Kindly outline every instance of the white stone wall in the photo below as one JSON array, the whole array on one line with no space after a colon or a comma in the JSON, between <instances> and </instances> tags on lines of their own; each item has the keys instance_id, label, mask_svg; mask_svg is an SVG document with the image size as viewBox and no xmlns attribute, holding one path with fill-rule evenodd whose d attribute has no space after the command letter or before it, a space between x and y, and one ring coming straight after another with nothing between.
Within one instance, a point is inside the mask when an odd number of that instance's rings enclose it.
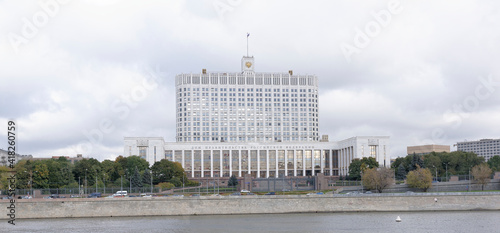
<instances>
[{"instance_id":1,"label":"white stone wall","mask_svg":"<svg viewBox=\"0 0 500 233\"><path fill-rule=\"evenodd\" d=\"M195 215L264 214L312 213L347 212L381 212L390 211L398 213L413 211L460 211L489 210L496 211L500 210L500 194L487 194L481 193L438 195L431 193L420 194L412 195L399 194L388 196L375 194L359 196L325 194L316 196L296 195L275 195L233 196L215 197L205 196L194 198L161 197L155 198L78 198L61 201L41 199L37 201L29 200L16 200L16 217L20 219L110 217L127 217ZM2 214L0 219L9 219L8 215ZM8 200L1 200L3 206L7 206Z\"/></svg>"},{"instance_id":2,"label":"white stone wall","mask_svg":"<svg viewBox=\"0 0 500 233\"><path fill-rule=\"evenodd\" d=\"M390 144L389 146L390 138L387 136L358 136L343 140L339 142L339 167L340 175L344 176L348 174L349 166L352 160L357 158L361 159L364 157L370 157L370 145L376 146L376 154L375 158L381 167L385 165L385 167L390 167Z\"/></svg>"}]
</instances>

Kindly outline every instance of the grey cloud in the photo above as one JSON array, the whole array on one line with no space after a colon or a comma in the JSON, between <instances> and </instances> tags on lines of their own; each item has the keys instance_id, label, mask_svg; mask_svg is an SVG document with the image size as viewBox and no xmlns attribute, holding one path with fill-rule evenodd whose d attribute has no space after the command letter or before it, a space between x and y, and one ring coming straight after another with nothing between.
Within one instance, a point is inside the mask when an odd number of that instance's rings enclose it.
<instances>
[{"instance_id":1,"label":"grey cloud","mask_svg":"<svg viewBox=\"0 0 500 233\"><path fill-rule=\"evenodd\" d=\"M30 135L23 142L22 150L37 156L47 156L53 153L78 153L78 145L88 139L81 131L95 129L103 119L111 120L115 128L112 132L104 134L90 155L102 159L120 155L123 136L160 136L169 141L175 140L174 83L175 73L199 73L204 67L210 71L240 71L240 57L246 53L246 33L250 32L250 55L255 55L257 72L285 72L291 69L296 73L317 75L320 81L320 131L336 140L357 135L390 135L392 142L391 156L405 155L407 145L433 141L450 145L459 140L496 136L494 116L499 116L500 86L494 86L488 97L477 96L476 90L483 82L478 78L491 76L500 83L498 64L499 15L497 2L490 1L486 4L464 1L451 5L447 2L401 2L403 12L392 16L390 23L375 36L370 38L370 43L352 56L348 63L339 47L343 43L353 44L358 29L364 31L368 23L377 21L372 13L387 9L388 1L354 2L315 1L301 2L277 1L243 1L235 5L220 18L213 6L214 1L152 1L146 3L111 1L104 4L91 0L67 4L32 38L15 53L8 39L0 38L0 62L5 65L0 67L0 119L16 118L25 125L24 131ZM158 66L165 73L160 79L159 85L123 117L124 111L113 111L113 103L132 91L148 73L143 68ZM36 3L22 2L23 8L6 1L0 3L0 9L4 9L0 23L0 30L5 36L10 32L19 33L22 29L22 17L30 18L41 9ZM471 116L462 119L458 128L454 106L475 99L479 99L477 107L466 112ZM442 130L446 138L431 138L435 130Z\"/></svg>"}]
</instances>

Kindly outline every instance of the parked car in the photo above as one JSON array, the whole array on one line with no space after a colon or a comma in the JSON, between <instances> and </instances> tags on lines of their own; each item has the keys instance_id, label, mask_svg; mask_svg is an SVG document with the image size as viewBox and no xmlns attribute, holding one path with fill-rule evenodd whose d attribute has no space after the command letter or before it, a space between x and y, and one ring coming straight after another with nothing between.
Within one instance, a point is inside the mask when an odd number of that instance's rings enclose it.
<instances>
[{"instance_id":1,"label":"parked car","mask_svg":"<svg viewBox=\"0 0 500 233\"><path fill-rule=\"evenodd\" d=\"M239 192L235 192L229 195L233 196L241 196L241 193Z\"/></svg>"},{"instance_id":2,"label":"parked car","mask_svg":"<svg viewBox=\"0 0 500 233\"><path fill-rule=\"evenodd\" d=\"M101 197L101 193L92 193L87 197L90 198L100 198Z\"/></svg>"},{"instance_id":3,"label":"parked car","mask_svg":"<svg viewBox=\"0 0 500 233\"><path fill-rule=\"evenodd\" d=\"M321 192L317 192L316 195L323 195L325 193Z\"/></svg>"},{"instance_id":4,"label":"parked car","mask_svg":"<svg viewBox=\"0 0 500 233\"><path fill-rule=\"evenodd\" d=\"M249 193L251 191L244 189L243 190L242 188L241 193Z\"/></svg>"},{"instance_id":5,"label":"parked car","mask_svg":"<svg viewBox=\"0 0 500 233\"><path fill-rule=\"evenodd\" d=\"M248 193L246 194L248 195L255 195L255 194L250 192Z\"/></svg>"},{"instance_id":6,"label":"parked car","mask_svg":"<svg viewBox=\"0 0 500 233\"><path fill-rule=\"evenodd\" d=\"M114 195L113 193L113 197L124 197L128 195L127 191L117 191Z\"/></svg>"},{"instance_id":7,"label":"parked car","mask_svg":"<svg viewBox=\"0 0 500 233\"><path fill-rule=\"evenodd\" d=\"M372 194L372 192L370 191L366 191L365 194Z\"/></svg>"},{"instance_id":8,"label":"parked car","mask_svg":"<svg viewBox=\"0 0 500 233\"><path fill-rule=\"evenodd\" d=\"M200 194L192 194L191 197L200 197Z\"/></svg>"},{"instance_id":9,"label":"parked car","mask_svg":"<svg viewBox=\"0 0 500 233\"><path fill-rule=\"evenodd\" d=\"M264 195L275 195L275 192L269 192Z\"/></svg>"},{"instance_id":10,"label":"parked car","mask_svg":"<svg viewBox=\"0 0 500 233\"><path fill-rule=\"evenodd\" d=\"M59 194L52 194L49 196L53 199L60 198Z\"/></svg>"}]
</instances>

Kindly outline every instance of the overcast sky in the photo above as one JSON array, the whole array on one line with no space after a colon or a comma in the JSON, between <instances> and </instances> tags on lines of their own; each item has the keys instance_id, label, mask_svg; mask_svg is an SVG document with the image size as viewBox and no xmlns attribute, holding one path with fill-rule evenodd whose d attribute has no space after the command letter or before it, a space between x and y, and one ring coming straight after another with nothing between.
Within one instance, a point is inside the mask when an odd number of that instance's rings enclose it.
<instances>
[{"instance_id":1,"label":"overcast sky","mask_svg":"<svg viewBox=\"0 0 500 233\"><path fill-rule=\"evenodd\" d=\"M79 153L102 160L112 159L123 153L123 136L159 136L168 141L175 141L174 76L180 73L199 73L204 67L209 71L240 71L240 59L246 52L246 32L250 33L249 54L255 57L256 72L286 72L291 69L296 74L316 74L320 83L320 133L329 135L330 140L341 140L354 136L391 136L391 157L405 156L407 146L429 144L451 145L459 141L500 137L500 1L271 1L267 0L139 1L98 0L64 1L47 0L35 1L0 0L0 130L0 148L7 148L7 120L15 120L18 125L18 153L42 157L57 155L74 156Z\"/></svg>"}]
</instances>

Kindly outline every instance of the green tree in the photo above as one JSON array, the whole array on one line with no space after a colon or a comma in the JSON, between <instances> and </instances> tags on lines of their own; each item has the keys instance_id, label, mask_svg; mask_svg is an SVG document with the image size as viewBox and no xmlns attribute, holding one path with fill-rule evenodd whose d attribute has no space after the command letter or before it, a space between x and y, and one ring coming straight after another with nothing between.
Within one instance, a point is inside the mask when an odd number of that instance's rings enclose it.
<instances>
[{"instance_id":1,"label":"green tree","mask_svg":"<svg viewBox=\"0 0 500 233\"><path fill-rule=\"evenodd\" d=\"M72 167L69 161L64 157L60 157L57 159L52 159L37 161L33 164L46 164L49 171L49 181L48 179L49 188L61 188L66 185L74 181L74 177L72 173Z\"/></svg>"},{"instance_id":2,"label":"green tree","mask_svg":"<svg viewBox=\"0 0 500 233\"><path fill-rule=\"evenodd\" d=\"M21 160L15 165L14 170L16 173L15 178L16 176L16 188L19 189L26 189L30 188L30 173L32 170L32 165L30 161L28 160Z\"/></svg>"},{"instance_id":3,"label":"green tree","mask_svg":"<svg viewBox=\"0 0 500 233\"><path fill-rule=\"evenodd\" d=\"M430 170L426 168L421 168L417 166L417 169L410 171L407 175L407 183L409 187L423 189L424 193L425 192L431 187L432 187L432 176Z\"/></svg>"},{"instance_id":4,"label":"green tree","mask_svg":"<svg viewBox=\"0 0 500 233\"><path fill-rule=\"evenodd\" d=\"M149 187L151 183L151 171L148 169L146 169L143 173L142 178L142 182L143 186L145 186Z\"/></svg>"},{"instance_id":5,"label":"green tree","mask_svg":"<svg viewBox=\"0 0 500 233\"><path fill-rule=\"evenodd\" d=\"M116 174L111 178L116 180L119 179L123 178L121 177L126 175L127 163L127 157L119 156L115 159L115 168ZM124 177L125 179L127 178L125 177Z\"/></svg>"},{"instance_id":6,"label":"green tree","mask_svg":"<svg viewBox=\"0 0 500 233\"><path fill-rule=\"evenodd\" d=\"M364 170L372 168L375 168L379 166L378 162L372 157L365 157L360 160L361 159L353 159L350 165L349 166L349 176L351 180L360 180L361 178L361 174Z\"/></svg>"},{"instance_id":7,"label":"green tree","mask_svg":"<svg viewBox=\"0 0 500 233\"><path fill-rule=\"evenodd\" d=\"M47 165L42 163L43 164L39 164L35 165L34 170L37 172L33 172L33 188L40 189L44 189L49 188L49 169Z\"/></svg>"},{"instance_id":8,"label":"green tree","mask_svg":"<svg viewBox=\"0 0 500 233\"><path fill-rule=\"evenodd\" d=\"M451 174L457 174L464 175L468 174L470 168L480 164L484 162L484 157L476 156L478 155L472 152L454 151L456 152L451 152L455 155L454 156L452 160L453 172L456 172Z\"/></svg>"},{"instance_id":9,"label":"green tree","mask_svg":"<svg viewBox=\"0 0 500 233\"><path fill-rule=\"evenodd\" d=\"M153 183L156 184L163 182L168 182L173 183L177 187L182 186L182 181L186 182L188 180L180 163L171 161L164 159L156 162L151 168L153 175Z\"/></svg>"},{"instance_id":10,"label":"green tree","mask_svg":"<svg viewBox=\"0 0 500 233\"><path fill-rule=\"evenodd\" d=\"M121 179L121 175L125 181L125 179L130 180L134 174L135 168L137 167L139 171L139 173L143 173L145 169L149 169L149 162L148 162L144 159L138 156L134 155L128 157L118 156L115 161L116 164L115 169L116 173L111 177L114 179Z\"/></svg>"},{"instance_id":11,"label":"green tree","mask_svg":"<svg viewBox=\"0 0 500 233\"><path fill-rule=\"evenodd\" d=\"M107 181L113 181L119 178L120 178L116 170L117 163L116 165L115 162L110 160L104 160L101 164L102 180L107 183Z\"/></svg>"},{"instance_id":12,"label":"green tree","mask_svg":"<svg viewBox=\"0 0 500 233\"><path fill-rule=\"evenodd\" d=\"M73 172L72 172L74 168L70 161L68 160L64 157L60 157L57 161L61 166L61 175L62 185L61 187L69 185L73 183L76 183Z\"/></svg>"},{"instance_id":13,"label":"green tree","mask_svg":"<svg viewBox=\"0 0 500 233\"><path fill-rule=\"evenodd\" d=\"M397 166L396 179L400 180L404 180L406 176L406 170L403 164L404 163L400 163L398 167Z\"/></svg>"},{"instance_id":14,"label":"green tree","mask_svg":"<svg viewBox=\"0 0 500 233\"><path fill-rule=\"evenodd\" d=\"M399 157L397 158L396 158L394 162L391 163L391 168L396 169L401 165L399 164L403 164L403 166L406 166L406 162L404 157Z\"/></svg>"},{"instance_id":15,"label":"green tree","mask_svg":"<svg viewBox=\"0 0 500 233\"><path fill-rule=\"evenodd\" d=\"M138 156L134 156L134 155L126 158L127 163L126 168L127 169L131 172L135 170L135 168L138 168L138 172L142 172L149 168L149 162L142 158Z\"/></svg>"},{"instance_id":16,"label":"green tree","mask_svg":"<svg viewBox=\"0 0 500 233\"><path fill-rule=\"evenodd\" d=\"M441 155L440 153L432 152L423 156L424 166L424 167L429 168L433 168L437 169L438 173L438 177L439 175L440 174L444 174L444 170L445 170L441 159Z\"/></svg>"},{"instance_id":17,"label":"green tree","mask_svg":"<svg viewBox=\"0 0 500 233\"><path fill-rule=\"evenodd\" d=\"M138 168L136 167L134 172L132 176L131 183L132 181L132 187L143 187L142 182Z\"/></svg>"},{"instance_id":18,"label":"green tree","mask_svg":"<svg viewBox=\"0 0 500 233\"><path fill-rule=\"evenodd\" d=\"M362 178L363 184L367 189L372 190L377 190L380 194L386 188L393 183L393 170L388 168L382 167L384 168L375 168L367 169L364 173Z\"/></svg>"},{"instance_id":19,"label":"green tree","mask_svg":"<svg viewBox=\"0 0 500 233\"><path fill-rule=\"evenodd\" d=\"M408 155L403 158L397 158L393 164L392 162L391 167L398 169L402 163L406 171L406 173L417 168L416 164L417 165L422 168L426 167L430 169L434 172L434 167L436 167L438 172L438 176L443 177L447 167L448 175L464 175L468 174L470 168L474 166L478 165L484 162L484 158L476 155L476 153L459 151L455 151L450 153L444 152L434 152L422 156L414 154Z\"/></svg>"},{"instance_id":20,"label":"green tree","mask_svg":"<svg viewBox=\"0 0 500 233\"><path fill-rule=\"evenodd\" d=\"M10 175L8 171L11 170L8 167L4 166L0 166L0 189L8 189L9 182L8 181L9 175Z\"/></svg>"},{"instance_id":21,"label":"green tree","mask_svg":"<svg viewBox=\"0 0 500 233\"><path fill-rule=\"evenodd\" d=\"M183 183L181 177L174 176L169 180L169 184L170 183L174 184L175 187L182 187Z\"/></svg>"},{"instance_id":22,"label":"green tree","mask_svg":"<svg viewBox=\"0 0 500 233\"><path fill-rule=\"evenodd\" d=\"M500 156L498 155L496 155L494 156L487 161L489 162L487 162L493 173L494 172L500 171Z\"/></svg>"},{"instance_id":23,"label":"green tree","mask_svg":"<svg viewBox=\"0 0 500 233\"><path fill-rule=\"evenodd\" d=\"M238 185L238 181L235 175L233 174L228 181L228 186L233 187Z\"/></svg>"},{"instance_id":24,"label":"green tree","mask_svg":"<svg viewBox=\"0 0 500 233\"><path fill-rule=\"evenodd\" d=\"M424 163L421 155L416 155L414 152L412 156L411 155L411 160L409 168L409 171L412 171L417 169L418 168L422 168L424 167Z\"/></svg>"},{"instance_id":25,"label":"green tree","mask_svg":"<svg viewBox=\"0 0 500 233\"><path fill-rule=\"evenodd\" d=\"M97 160L93 158L87 159L85 158L81 160L76 162L74 167L73 174L74 172L74 177L80 177L82 184L86 184L87 186L91 186L95 185L96 178L97 179L102 178L101 163Z\"/></svg>"},{"instance_id":26,"label":"green tree","mask_svg":"<svg viewBox=\"0 0 500 233\"><path fill-rule=\"evenodd\" d=\"M477 183L481 184L482 190L483 192L484 190L484 185L488 183L490 181L491 177L492 171L489 166L485 163L482 163L482 164L474 166L471 171L472 176L473 174L474 179Z\"/></svg>"}]
</instances>

